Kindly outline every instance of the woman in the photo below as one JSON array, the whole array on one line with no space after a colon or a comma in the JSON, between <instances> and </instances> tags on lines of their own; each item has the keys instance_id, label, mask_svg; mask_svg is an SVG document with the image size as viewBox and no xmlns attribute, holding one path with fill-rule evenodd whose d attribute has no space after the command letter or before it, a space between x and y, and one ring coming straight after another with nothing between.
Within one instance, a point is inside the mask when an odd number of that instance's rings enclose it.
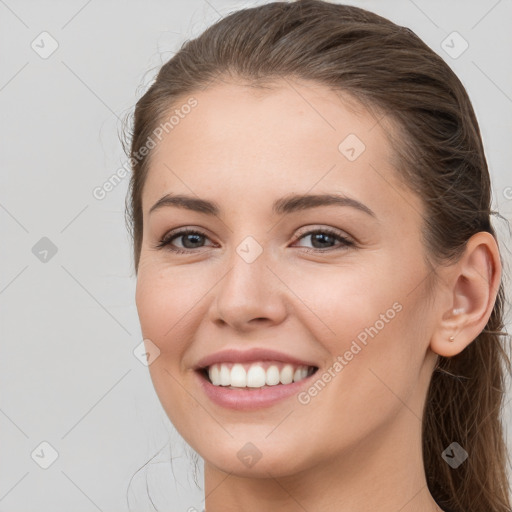
<instances>
[{"instance_id":1,"label":"woman","mask_svg":"<svg viewBox=\"0 0 512 512\"><path fill-rule=\"evenodd\" d=\"M133 239L137 280L136 301L153 384L165 412L185 440L204 460L206 512L263 510L504 512L510 509L500 413L509 361L501 345L503 294L500 254L490 219L490 180L477 121L464 87L445 63L411 31L363 9L313 0L273 3L232 13L183 46L161 69L155 82L136 105L130 151L133 166L127 215Z\"/></svg>"}]
</instances>

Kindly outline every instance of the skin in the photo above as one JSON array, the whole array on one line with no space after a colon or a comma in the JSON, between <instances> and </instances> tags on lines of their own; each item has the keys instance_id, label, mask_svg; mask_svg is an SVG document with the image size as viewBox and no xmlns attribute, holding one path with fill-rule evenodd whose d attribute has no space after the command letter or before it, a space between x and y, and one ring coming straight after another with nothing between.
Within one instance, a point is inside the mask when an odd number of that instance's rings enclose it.
<instances>
[{"instance_id":1,"label":"skin","mask_svg":"<svg viewBox=\"0 0 512 512\"><path fill-rule=\"evenodd\" d=\"M257 91L240 83L222 83L193 95L199 105L162 139L152 156L148 178L143 191L143 239L135 296L143 335L161 351L148 368L160 402L177 430L205 461L206 512L320 510L342 512L427 512L439 510L427 488L421 452L421 418L428 385L438 354L448 356L461 352L483 329L492 310L501 269L494 237L482 232L470 239L463 257L455 264L436 268L438 277L429 296L427 284L433 276L421 237L423 206L420 199L400 182L390 162L392 153L385 133L392 128L349 98L315 83L280 80L271 91ZM192 368L201 357L225 348L269 347L317 363L320 375L350 348L352 341L397 302L402 308L306 406L292 396L274 406L254 411L236 411L217 406L203 393ZM338 193L357 199L373 211L375 217L350 206L328 205L278 216L271 211L272 202L291 193ZM149 214L150 207L166 193L186 194L216 202L221 210L216 217L169 205ZM175 254L167 248L154 248L166 234L185 226L203 231L205 238L178 237L171 243L177 248L189 247L187 254ZM314 253L307 250L320 247L306 231L330 227L355 243L345 247L335 238ZM367 148L351 162L337 148L348 134L356 134ZM248 264L235 250L247 236L252 236L264 250L254 262ZM262 457L249 468L236 455L248 441L256 446Z\"/></svg>"}]
</instances>

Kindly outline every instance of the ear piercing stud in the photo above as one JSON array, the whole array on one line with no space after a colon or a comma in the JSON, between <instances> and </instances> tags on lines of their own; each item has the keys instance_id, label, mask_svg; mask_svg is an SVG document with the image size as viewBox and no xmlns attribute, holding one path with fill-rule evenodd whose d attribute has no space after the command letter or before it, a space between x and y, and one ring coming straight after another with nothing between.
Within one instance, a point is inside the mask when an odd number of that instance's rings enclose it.
<instances>
[{"instance_id":1,"label":"ear piercing stud","mask_svg":"<svg viewBox=\"0 0 512 512\"><path fill-rule=\"evenodd\" d=\"M456 315L460 314L464 312L464 308L454 308L453 310L453 314ZM453 342L454 340L454 336L450 336L449 339L450 342Z\"/></svg>"}]
</instances>

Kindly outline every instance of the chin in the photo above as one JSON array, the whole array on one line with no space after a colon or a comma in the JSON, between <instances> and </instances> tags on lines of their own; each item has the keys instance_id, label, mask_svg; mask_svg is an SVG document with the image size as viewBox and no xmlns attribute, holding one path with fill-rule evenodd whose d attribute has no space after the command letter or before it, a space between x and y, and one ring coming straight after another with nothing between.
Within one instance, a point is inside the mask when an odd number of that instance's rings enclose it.
<instances>
[{"instance_id":1,"label":"chin","mask_svg":"<svg viewBox=\"0 0 512 512\"><path fill-rule=\"evenodd\" d=\"M212 451L211 444L202 451L200 447L196 450L207 463L224 472L241 477L262 478L291 476L305 470L308 465L303 453L304 441L298 441L294 444L284 445L280 443L278 450L274 444L247 441L241 442L237 439L223 445L217 444L216 449ZM297 456L300 451L303 457Z\"/></svg>"}]
</instances>

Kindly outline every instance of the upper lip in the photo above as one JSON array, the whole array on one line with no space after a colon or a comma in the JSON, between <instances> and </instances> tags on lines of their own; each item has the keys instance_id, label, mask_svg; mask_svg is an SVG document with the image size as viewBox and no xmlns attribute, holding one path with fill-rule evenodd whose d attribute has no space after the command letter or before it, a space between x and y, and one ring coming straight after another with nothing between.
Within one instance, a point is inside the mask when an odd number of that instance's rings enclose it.
<instances>
[{"instance_id":1,"label":"upper lip","mask_svg":"<svg viewBox=\"0 0 512 512\"><path fill-rule=\"evenodd\" d=\"M215 353L206 356L199 360L193 368L197 370L202 369L217 363L243 363L261 361L275 361L293 364L293 365L316 366L314 363L273 350L262 348L253 348L248 350L230 349L225 349Z\"/></svg>"}]
</instances>

